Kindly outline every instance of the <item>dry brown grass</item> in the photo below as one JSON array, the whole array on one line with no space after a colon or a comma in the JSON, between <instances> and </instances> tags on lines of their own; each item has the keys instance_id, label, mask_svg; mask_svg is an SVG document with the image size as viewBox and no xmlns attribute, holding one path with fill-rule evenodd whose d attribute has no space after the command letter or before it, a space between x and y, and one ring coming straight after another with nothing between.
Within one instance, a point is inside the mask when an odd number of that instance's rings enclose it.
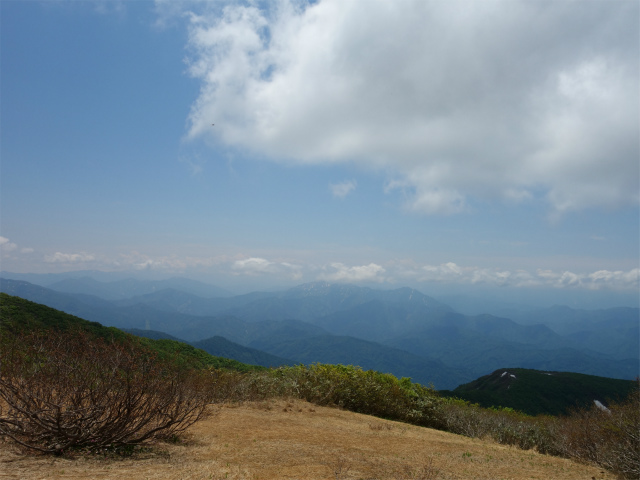
<instances>
[{"instance_id":1,"label":"dry brown grass","mask_svg":"<svg viewBox=\"0 0 640 480\"><path fill-rule=\"evenodd\" d=\"M126 459L66 458L46 456L22 456L9 443L0 443L0 479L112 479L141 480L172 479L290 480L343 479L361 480L534 479L614 479L612 475L595 468L567 460L443 432L375 418L336 409L316 406L300 401L275 400L211 408L213 415L191 427L182 444L157 444L152 451Z\"/></svg>"}]
</instances>

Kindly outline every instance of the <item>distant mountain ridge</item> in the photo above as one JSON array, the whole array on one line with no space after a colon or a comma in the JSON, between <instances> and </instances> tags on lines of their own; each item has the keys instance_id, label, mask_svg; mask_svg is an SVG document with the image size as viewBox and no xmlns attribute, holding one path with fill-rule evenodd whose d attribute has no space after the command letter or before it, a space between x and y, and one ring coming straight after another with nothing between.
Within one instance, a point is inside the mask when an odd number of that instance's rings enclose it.
<instances>
[{"instance_id":1,"label":"distant mountain ridge","mask_svg":"<svg viewBox=\"0 0 640 480\"><path fill-rule=\"evenodd\" d=\"M313 282L289 289L276 295L268 296L228 310L228 313L250 321L269 319L283 319L292 318L313 323L316 319L327 316L374 301L379 301L390 304L400 303L432 312L453 311L450 307L414 289L402 288L391 290L375 290L370 288L339 284L331 284L324 282Z\"/></svg>"},{"instance_id":2,"label":"distant mountain ridge","mask_svg":"<svg viewBox=\"0 0 640 480\"><path fill-rule=\"evenodd\" d=\"M4 332L39 332L44 333L52 331L68 333L75 332L82 332L87 335L89 339L96 339L101 338L109 342L127 342L136 338L120 329L106 327L97 322L91 322L50 307L15 296L0 292L0 335ZM136 350L149 347L152 351L146 350L144 355L154 354L182 365L189 365L196 368L211 367L239 370L245 372L262 368L254 365L248 365L225 357L213 356L188 344L168 338L164 335L157 335L166 338L152 339L141 339L127 344Z\"/></svg>"},{"instance_id":3,"label":"distant mountain ridge","mask_svg":"<svg viewBox=\"0 0 640 480\"><path fill-rule=\"evenodd\" d=\"M364 368L380 369L398 376L410 376L422 383L434 382L437 388L452 388L506 365L546 370L569 371L610 377L631 379L639 374L637 340L628 336L633 333L633 316L638 316L638 309L620 310L625 315L609 322L610 328L595 329L594 325L602 325L585 314L585 329L562 335L541 322L517 323L510 319L486 315L464 316L444 304L411 288L383 290L322 282L310 283L279 292L259 292L229 297L203 298L191 293L171 288L112 301L92 295L63 293L24 282L0 279L0 290L65 311L86 319L121 328L151 329L196 342L218 336L247 348L252 348L298 362L354 363ZM584 345L595 341L596 331L600 350L588 348ZM579 326L580 311L577 311L575 325ZM380 363L371 352L377 349ZM611 317L619 310L612 309Z\"/></svg>"},{"instance_id":4,"label":"distant mountain ridge","mask_svg":"<svg viewBox=\"0 0 640 480\"><path fill-rule=\"evenodd\" d=\"M212 355L232 359L250 365L257 365L265 367L277 367L287 365L296 365L294 361L275 356L259 350L243 346L220 336L216 336L196 342L188 342L163 332L148 330L130 329L126 329L125 332L138 336L153 339L167 339L187 343Z\"/></svg>"},{"instance_id":5,"label":"distant mountain ridge","mask_svg":"<svg viewBox=\"0 0 640 480\"><path fill-rule=\"evenodd\" d=\"M121 300L137 295L143 295L167 289L184 290L191 292L195 295L206 298L217 297L231 297L232 293L222 288L189 279L176 277L165 280L138 280L132 278L109 282L101 282L89 277L80 277L82 278L66 279L50 284L47 288L65 293L71 293L93 295L109 300Z\"/></svg>"}]
</instances>

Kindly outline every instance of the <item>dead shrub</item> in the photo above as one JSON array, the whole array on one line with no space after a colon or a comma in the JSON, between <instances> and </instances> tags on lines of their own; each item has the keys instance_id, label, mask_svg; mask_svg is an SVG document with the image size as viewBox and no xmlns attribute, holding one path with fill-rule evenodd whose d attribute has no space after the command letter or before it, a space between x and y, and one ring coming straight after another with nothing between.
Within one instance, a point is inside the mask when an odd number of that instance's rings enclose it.
<instances>
[{"instance_id":1,"label":"dead shrub","mask_svg":"<svg viewBox=\"0 0 640 480\"><path fill-rule=\"evenodd\" d=\"M153 352L143 348L133 340L116 342L93 337L81 331L70 332L40 331L29 333L0 330L0 435L4 435L23 447L41 452L59 454L75 448L88 448L96 452L136 445L153 438L172 438L202 417L210 397L210 380L206 374L180 367L169 359L159 360Z\"/></svg>"},{"instance_id":2,"label":"dead shrub","mask_svg":"<svg viewBox=\"0 0 640 480\"><path fill-rule=\"evenodd\" d=\"M440 476L440 471L435 465L433 458L429 456L418 468L407 466L404 467L404 475L402 476L402 480L435 480Z\"/></svg>"},{"instance_id":3,"label":"dead shrub","mask_svg":"<svg viewBox=\"0 0 640 480\"><path fill-rule=\"evenodd\" d=\"M581 409L574 411L570 417L564 420L562 429L557 433L561 436L559 440L565 455L586 462L594 463L615 473L619 478L628 479L635 479L640 478L640 388L637 388L625 401L618 403L612 403L607 411L595 406L589 409Z\"/></svg>"}]
</instances>

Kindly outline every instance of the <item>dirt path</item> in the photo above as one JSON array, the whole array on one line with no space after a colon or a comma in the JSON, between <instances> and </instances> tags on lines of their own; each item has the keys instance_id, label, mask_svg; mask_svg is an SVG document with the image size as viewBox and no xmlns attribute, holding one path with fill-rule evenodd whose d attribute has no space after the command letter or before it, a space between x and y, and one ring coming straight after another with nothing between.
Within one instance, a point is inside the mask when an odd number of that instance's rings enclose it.
<instances>
[{"instance_id":1,"label":"dirt path","mask_svg":"<svg viewBox=\"0 0 640 480\"><path fill-rule=\"evenodd\" d=\"M336 479L368 480L529 479L551 480L576 479L611 479L615 478L599 469L566 460L445 433L296 401L274 401L211 409L213 415L193 426L184 444L160 444L153 453L143 454L138 458L121 460L73 459L19 456L8 444L0 444L0 479L100 479L153 480L160 479L305 480Z\"/></svg>"}]
</instances>

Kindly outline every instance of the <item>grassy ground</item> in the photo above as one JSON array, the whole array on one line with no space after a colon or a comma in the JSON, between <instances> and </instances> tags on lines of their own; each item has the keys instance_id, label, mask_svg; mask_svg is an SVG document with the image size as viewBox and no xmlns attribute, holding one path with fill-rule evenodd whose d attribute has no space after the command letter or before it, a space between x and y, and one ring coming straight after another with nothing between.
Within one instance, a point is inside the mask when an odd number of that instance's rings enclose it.
<instances>
[{"instance_id":1,"label":"grassy ground","mask_svg":"<svg viewBox=\"0 0 640 480\"><path fill-rule=\"evenodd\" d=\"M212 407L211 416L191 427L180 444L157 444L152 450L127 459L71 458L21 455L9 443L0 443L0 479L101 479L151 480L162 479L300 480L333 479L373 480L524 479L614 479L611 475L599 469L567 460L446 433L297 401L274 400L270 401Z\"/></svg>"}]
</instances>

